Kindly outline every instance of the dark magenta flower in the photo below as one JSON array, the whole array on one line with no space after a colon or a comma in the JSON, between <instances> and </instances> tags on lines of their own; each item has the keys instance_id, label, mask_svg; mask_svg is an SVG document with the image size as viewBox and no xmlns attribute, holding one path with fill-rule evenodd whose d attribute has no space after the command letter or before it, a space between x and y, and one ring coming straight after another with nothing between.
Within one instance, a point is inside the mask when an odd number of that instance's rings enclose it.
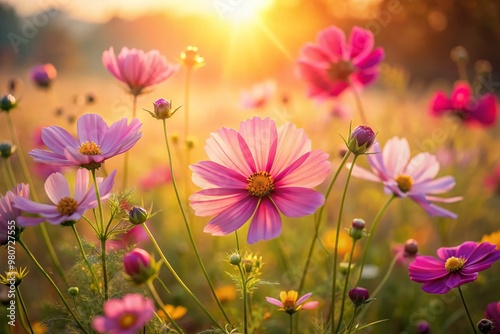
<instances>
[{"instance_id":1,"label":"dark magenta flower","mask_svg":"<svg viewBox=\"0 0 500 334\"><path fill-rule=\"evenodd\" d=\"M492 302L487 305L484 316L488 319L492 321L494 326L492 330L491 329L490 334L500 334L500 302Z\"/></svg>"},{"instance_id":2,"label":"dark magenta flower","mask_svg":"<svg viewBox=\"0 0 500 334\"><path fill-rule=\"evenodd\" d=\"M467 82L460 81L455 84L450 97L447 97L444 92L440 91L436 92L431 103L431 115L436 116L441 116L446 113L450 113L459 118L466 124L479 124L483 126L491 126L495 123L497 115L497 111L495 98L493 94L489 93L476 97L472 95L471 88Z\"/></svg>"},{"instance_id":3,"label":"dark magenta flower","mask_svg":"<svg viewBox=\"0 0 500 334\"><path fill-rule=\"evenodd\" d=\"M370 296L369 292L366 288L360 287L356 287L351 289L348 293L349 297L354 304L358 306L362 305L368 300Z\"/></svg>"},{"instance_id":4,"label":"dark magenta flower","mask_svg":"<svg viewBox=\"0 0 500 334\"><path fill-rule=\"evenodd\" d=\"M49 88L52 82L57 76L57 71L53 65L49 63L45 64L40 64L36 65L31 69L30 76L32 80L38 87L45 88Z\"/></svg>"},{"instance_id":5,"label":"dark magenta flower","mask_svg":"<svg viewBox=\"0 0 500 334\"><path fill-rule=\"evenodd\" d=\"M428 293L439 294L447 293L451 289L476 280L479 272L489 268L496 261L500 258L500 250L496 250L496 246L487 242L479 243L468 241L458 246L449 248L445 247L439 248L437 251L438 258L430 256L418 256L409 266L409 275L412 280L419 283L424 283L421 289Z\"/></svg>"}]
</instances>

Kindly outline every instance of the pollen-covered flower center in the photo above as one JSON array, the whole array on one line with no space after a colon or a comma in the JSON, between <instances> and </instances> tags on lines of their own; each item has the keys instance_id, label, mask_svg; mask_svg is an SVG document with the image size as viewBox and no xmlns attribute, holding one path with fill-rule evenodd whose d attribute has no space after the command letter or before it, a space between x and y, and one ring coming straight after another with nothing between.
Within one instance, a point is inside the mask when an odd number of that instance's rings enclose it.
<instances>
[{"instance_id":1,"label":"pollen-covered flower center","mask_svg":"<svg viewBox=\"0 0 500 334\"><path fill-rule=\"evenodd\" d=\"M269 172L256 172L247 178L248 184L246 188L249 193L254 196L264 197L270 194L274 189L274 181Z\"/></svg>"},{"instance_id":2,"label":"pollen-covered flower center","mask_svg":"<svg viewBox=\"0 0 500 334\"><path fill-rule=\"evenodd\" d=\"M283 301L283 309L286 310L291 310L295 309L295 305L296 301L290 298L288 298Z\"/></svg>"},{"instance_id":3,"label":"pollen-covered flower center","mask_svg":"<svg viewBox=\"0 0 500 334\"><path fill-rule=\"evenodd\" d=\"M328 67L327 72L328 77L332 80L336 80L347 81L349 77L349 75L355 71L355 67L350 61L346 61L340 60L339 62L335 63L331 63L329 69Z\"/></svg>"},{"instance_id":4,"label":"pollen-covered flower center","mask_svg":"<svg viewBox=\"0 0 500 334\"><path fill-rule=\"evenodd\" d=\"M78 152L81 154L86 155L98 155L102 153L99 145L93 141L86 141L80 145Z\"/></svg>"},{"instance_id":5,"label":"pollen-covered flower center","mask_svg":"<svg viewBox=\"0 0 500 334\"><path fill-rule=\"evenodd\" d=\"M412 177L408 175L402 174L397 177L396 178L395 180L398 186L398 187L401 191L406 193L406 192L410 191L412 187L414 182Z\"/></svg>"},{"instance_id":6,"label":"pollen-covered flower center","mask_svg":"<svg viewBox=\"0 0 500 334\"><path fill-rule=\"evenodd\" d=\"M60 200L56 206L56 209L63 215L67 215L67 216L71 215L75 212L77 211L78 205L77 201L74 199L69 197L65 197Z\"/></svg>"},{"instance_id":7,"label":"pollen-covered flower center","mask_svg":"<svg viewBox=\"0 0 500 334\"><path fill-rule=\"evenodd\" d=\"M135 314L129 313L125 313L120 317L118 322L119 322L120 329L128 329L131 327L136 323L137 317Z\"/></svg>"},{"instance_id":8,"label":"pollen-covered flower center","mask_svg":"<svg viewBox=\"0 0 500 334\"><path fill-rule=\"evenodd\" d=\"M454 272L458 271L463 268L463 267L465 263L465 259L463 258L457 258L453 256L449 258L448 258L445 263L445 268L450 272Z\"/></svg>"}]
</instances>

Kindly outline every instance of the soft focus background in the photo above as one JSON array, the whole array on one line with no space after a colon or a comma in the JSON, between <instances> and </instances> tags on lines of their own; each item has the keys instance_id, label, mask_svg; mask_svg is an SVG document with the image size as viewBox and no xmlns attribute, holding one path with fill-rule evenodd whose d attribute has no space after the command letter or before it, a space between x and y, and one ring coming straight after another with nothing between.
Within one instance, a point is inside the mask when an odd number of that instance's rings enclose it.
<instances>
[{"instance_id":1,"label":"soft focus background","mask_svg":"<svg viewBox=\"0 0 500 334\"><path fill-rule=\"evenodd\" d=\"M112 46L117 53L124 46L147 50L157 49L172 62L178 62L180 53L189 45L197 46L207 65L193 72L190 103L192 136L195 144L191 163L206 158L202 148L209 134L224 126L237 127L240 122L255 115L272 117L279 124L290 121L306 129L314 147L329 152L333 168L338 165L350 122L355 126L360 122L352 94L347 91L340 98L319 104L307 98L306 85L296 75L295 63L301 46L315 39L318 31L330 25L336 25L348 32L355 25L374 31L376 46L384 47L386 56L379 79L361 94L367 116L381 143L394 136L407 137L414 154L427 151L437 155L441 163L440 176L453 175L458 183L449 196L464 196L464 201L445 206L459 215L458 220L429 218L423 210L409 200L394 201L380 224L370 261L374 273L363 282L369 290L377 286L392 257L392 246L413 237L419 242L421 254L434 255L437 247L457 245L467 240L479 241L484 235L500 230L500 181L489 182L499 161L499 125L486 129L464 127L453 120L431 118L427 109L436 88L449 93L459 73L450 58L451 49L461 44L469 53L468 72L472 79L476 61L489 60L493 71L482 83L482 91L497 94L500 90L500 3L495 0L319 0L315 1L295 0L163 0L96 1L54 0L0 1L0 95L7 94L9 80L15 79L19 106L12 114L26 154L34 145L33 140L40 126L60 125L74 132L74 121L86 112L100 113L109 123L130 115L132 100L122 85L111 76L101 63L102 52ZM161 125L141 109L152 109L152 102L161 97L172 100L175 106L184 104L185 71L181 71L138 99L138 115L143 123L143 138L131 151L131 183L138 187L134 199L161 211L150 223L166 254L170 254L174 266L208 305L212 304L192 253L169 182L150 189L140 188L140 181L154 169L167 163ZM384 290L370 307L364 321L390 319L366 331L374 333L415 333L418 320L430 321L434 333L466 333L463 308L456 294L428 295L409 279L406 267L397 267ZM286 220L280 239L244 247L264 257L263 279L281 284L257 290L254 297L263 313L270 311L270 318L264 321L260 331L278 334L288 318L263 302L265 295L278 296L279 291L295 288L312 234L313 217ZM234 237L212 237L201 232L207 219L194 218L193 225L198 244L217 287L227 287L229 309L240 306L225 272L232 270L224 259L235 248ZM344 215L346 228L352 218L359 217L370 223L387 198L380 185L353 178ZM500 265L496 264L464 289L475 321L481 318L487 303L500 300L500 292L492 283L500 283ZM45 301L58 299L33 267L22 286L34 321L44 321ZM168 303L187 306L188 314L178 322L192 333L210 326L167 273L163 273L173 294L163 296ZM264 106L253 110L244 109L240 104L241 93L266 80L274 81L276 89ZM48 226L64 265L69 269L76 262L73 236L63 228ZM331 266L323 251L318 249L305 290L319 294L330 289L322 268ZM38 89L29 80L29 69L37 63L53 63L59 74L49 92ZM328 220L321 231L326 248L330 247L345 173L338 181L328 204ZM35 229L27 229L22 236L49 270L53 270ZM179 156L173 160L182 188L192 193L198 189L192 184L185 185L186 169ZM170 133L183 133L183 116L179 114L169 120ZM10 139L6 123L0 114L0 140ZM31 266L22 249L17 249L18 265ZM121 166L122 157L105 164L108 171ZM82 223L77 226L91 243L96 241ZM312 321L321 311L307 311L303 321ZM0 193L6 193L6 182L0 180ZM1 250L0 271L6 257ZM153 251L148 241L140 246ZM481 277L488 277L488 285L482 285ZM37 179L38 187L42 190L43 180ZM366 166L366 158L361 158L359 163ZM247 235L244 228L239 239ZM319 190L325 192L326 182Z\"/></svg>"}]
</instances>

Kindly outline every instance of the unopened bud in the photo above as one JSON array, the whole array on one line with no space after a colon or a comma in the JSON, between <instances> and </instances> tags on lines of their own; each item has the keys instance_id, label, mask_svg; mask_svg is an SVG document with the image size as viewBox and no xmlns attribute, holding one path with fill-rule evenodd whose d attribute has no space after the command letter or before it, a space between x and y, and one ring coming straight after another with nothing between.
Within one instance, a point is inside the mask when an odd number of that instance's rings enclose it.
<instances>
[{"instance_id":1,"label":"unopened bud","mask_svg":"<svg viewBox=\"0 0 500 334\"><path fill-rule=\"evenodd\" d=\"M75 297L78 296L79 292L79 288L77 287L70 287L68 290L68 294L71 296Z\"/></svg>"},{"instance_id":2,"label":"unopened bud","mask_svg":"<svg viewBox=\"0 0 500 334\"><path fill-rule=\"evenodd\" d=\"M8 112L16 107L16 100L14 96L10 94L7 94L2 97L0 101L0 109L3 111Z\"/></svg>"}]
</instances>

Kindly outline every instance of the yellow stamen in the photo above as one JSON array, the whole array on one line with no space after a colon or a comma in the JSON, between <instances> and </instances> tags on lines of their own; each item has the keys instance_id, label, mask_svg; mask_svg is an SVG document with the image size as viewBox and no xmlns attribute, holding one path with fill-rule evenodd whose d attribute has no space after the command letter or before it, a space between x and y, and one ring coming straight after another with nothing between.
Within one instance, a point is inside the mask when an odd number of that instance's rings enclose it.
<instances>
[{"instance_id":1,"label":"yellow stamen","mask_svg":"<svg viewBox=\"0 0 500 334\"><path fill-rule=\"evenodd\" d=\"M98 155L102 153L99 145L93 141L89 142L88 140L80 145L79 150L78 150L80 154L87 155Z\"/></svg>"},{"instance_id":2,"label":"yellow stamen","mask_svg":"<svg viewBox=\"0 0 500 334\"><path fill-rule=\"evenodd\" d=\"M274 180L268 172L257 172L253 174L247 179L248 183L246 189L250 194L254 196L263 197L269 195L274 189Z\"/></svg>"},{"instance_id":3,"label":"yellow stamen","mask_svg":"<svg viewBox=\"0 0 500 334\"><path fill-rule=\"evenodd\" d=\"M137 319L136 315L135 314L127 313L120 317L119 321L118 321L120 329L128 329L134 325Z\"/></svg>"},{"instance_id":4,"label":"yellow stamen","mask_svg":"<svg viewBox=\"0 0 500 334\"><path fill-rule=\"evenodd\" d=\"M68 197L65 197L60 200L56 206L56 208L62 215L66 215L68 216L73 214L77 210L78 206L78 204L76 200L72 198Z\"/></svg>"},{"instance_id":5,"label":"yellow stamen","mask_svg":"<svg viewBox=\"0 0 500 334\"><path fill-rule=\"evenodd\" d=\"M454 272L458 271L463 268L463 267L465 263L465 259L463 258L457 258L452 256L446 260L445 267L449 272Z\"/></svg>"},{"instance_id":6,"label":"yellow stamen","mask_svg":"<svg viewBox=\"0 0 500 334\"><path fill-rule=\"evenodd\" d=\"M395 180L398 186L401 191L406 193L406 192L410 191L412 187L414 182L412 177L408 175L402 174L397 177L396 178Z\"/></svg>"}]
</instances>

